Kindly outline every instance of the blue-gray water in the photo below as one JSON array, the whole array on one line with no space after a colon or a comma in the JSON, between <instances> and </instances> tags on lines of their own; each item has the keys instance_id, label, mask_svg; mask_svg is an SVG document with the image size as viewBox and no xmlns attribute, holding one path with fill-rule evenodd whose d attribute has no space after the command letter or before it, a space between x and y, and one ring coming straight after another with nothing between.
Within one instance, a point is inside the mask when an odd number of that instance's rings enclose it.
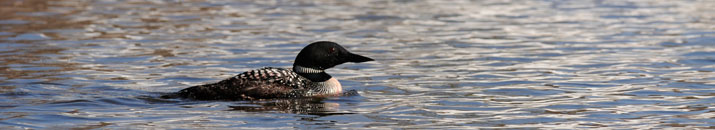
<instances>
[{"instance_id":1,"label":"blue-gray water","mask_svg":"<svg viewBox=\"0 0 715 130\"><path fill-rule=\"evenodd\" d=\"M381 1L374 0L338 1L327 0L305 1L280 0L252 1L131 1L84 1L0 0L0 129L125 128L249 129L264 128L274 129L295 128L303 129L324 128L367 129L392 128L439 128L462 129L487 128L557 128L570 129L593 128L694 128L715 129L715 28L715 2L707 0L583 0L569 1L547 0L423 1L419 0ZM353 52L374 58L373 62L341 65L327 71L340 80L346 90L356 89L362 96L329 98L324 100L312 99L256 101L198 101L156 98L160 95L191 86L219 81L245 71L266 66L290 67L297 52L309 42L326 40L338 42Z\"/></svg>"}]
</instances>

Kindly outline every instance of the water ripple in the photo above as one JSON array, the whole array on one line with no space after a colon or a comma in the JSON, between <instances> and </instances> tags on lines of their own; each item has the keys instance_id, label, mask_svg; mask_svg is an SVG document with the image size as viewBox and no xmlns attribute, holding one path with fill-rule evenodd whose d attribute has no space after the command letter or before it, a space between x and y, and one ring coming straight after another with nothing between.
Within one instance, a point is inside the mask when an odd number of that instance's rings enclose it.
<instances>
[{"instance_id":1,"label":"water ripple","mask_svg":"<svg viewBox=\"0 0 715 130\"><path fill-rule=\"evenodd\" d=\"M590 129L712 129L715 79L715 37L712 2L699 0L681 1L652 0L596 1L532 1L528 0L442 1L379 0L349 1L300 0L296 1L269 0L263 1L60 1L22 1L0 2L0 62L0 125L0 129L188 129L344 129L416 128L421 129ZM309 99L254 101L196 101L176 99L162 99L157 97L190 86L217 81L245 71L266 66L290 67L297 52L309 42L319 40L337 41L351 51L374 58L374 62L341 65L327 71L342 82L346 90L355 89L361 96Z\"/></svg>"}]
</instances>

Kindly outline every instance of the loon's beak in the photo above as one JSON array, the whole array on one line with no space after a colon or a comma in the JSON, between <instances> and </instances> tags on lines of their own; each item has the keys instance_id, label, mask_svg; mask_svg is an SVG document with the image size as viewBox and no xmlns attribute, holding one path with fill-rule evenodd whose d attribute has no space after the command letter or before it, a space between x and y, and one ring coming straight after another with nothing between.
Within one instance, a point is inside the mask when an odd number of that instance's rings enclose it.
<instances>
[{"instance_id":1,"label":"loon's beak","mask_svg":"<svg viewBox=\"0 0 715 130\"><path fill-rule=\"evenodd\" d=\"M350 62L359 63L369 61L374 61L374 59L367 57L351 53L348 52L348 55L346 57L346 61Z\"/></svg>"}]
</instances>

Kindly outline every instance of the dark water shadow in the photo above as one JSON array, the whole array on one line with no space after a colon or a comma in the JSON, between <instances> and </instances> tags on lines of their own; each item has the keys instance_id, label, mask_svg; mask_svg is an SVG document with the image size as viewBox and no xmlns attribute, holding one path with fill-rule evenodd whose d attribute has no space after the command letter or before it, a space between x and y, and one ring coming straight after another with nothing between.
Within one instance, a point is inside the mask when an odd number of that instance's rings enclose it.
<instances>
[{"instance_id":1,"label":"dark water shadow","mask_svg":"<svg viewBox=\"0 0 715 130\"><path fill-rule=\"evenodd\" d=\"M136 96L135 98L143 101L148 104L174 104L178 106L200 103L211 102L230 102L234 105L228 105L228 111L259 112L257 113L285 113L307 115L314 115L319 117L335 115L355 114L356 113L344 112L338 112L341 103L349 103L358 102L360 95L356 90L347 90L341 97L323 98L306 98L284 99L272 99L250 100L224 100L204 101L179 98L175 97L171 98L167 98L161 95L169 95L173 93L159 92L151 92L147 95Z\"/></svg>"},{"instance_id":2,"label":"dark water shadow","mask_svg":"<svg viewBox=\"0 0 715 130\"><path fill-rule=\"evenodd\" d=\"M325 116L338 115L355 114L357 113L345 112L338 112L341 102L353 102L348 98L356 97L360 97L356 90L349 90L336 100L325 98L307 98L285 99L262 100L254 101L245 101L237 102L236 105L227 106L231 109L229 111L259 112L270 112L287 113L296 114L313 115L321 117ZM329 100L330 101L336 101L334 102L325 102Z\"/></svg>"},{"instance_id":3,"label":"dark water shadow","mask_svg":"<svg viewBox=\"0 0 715 130\"><path fill-rule=\"evenodd\" d=\"M318 98L303 98L301 99L282 99L262 101L247 101L228 106L230 109L229 111L259 112L276 112L281 113L302 114L307 115L326 116L337 115L354 114L356 113L342 112L337 112L338 108L340 107L340 103L327 102L323 101L326 99Z\"/></svg>"}]
</instances>

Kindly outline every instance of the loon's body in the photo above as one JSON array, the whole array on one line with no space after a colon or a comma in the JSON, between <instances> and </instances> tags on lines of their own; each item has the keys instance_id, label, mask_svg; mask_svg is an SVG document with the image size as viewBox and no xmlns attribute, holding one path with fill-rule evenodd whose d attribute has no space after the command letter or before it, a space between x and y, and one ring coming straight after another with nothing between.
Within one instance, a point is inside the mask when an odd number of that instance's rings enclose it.
<instances>
[{"instance_id":1,"label":"loon's body","mask_svg":"<svg viewBox=\"0 0 715 130\"><path fill-rule=\"evenodd\" d=\"M327 74L324 70L346 62L358 62L372 61L373 59L355 54L351 53L336 43L324 41L320 41L311 44L302 49L297 56L292 69L267 67L259 69L248 71L216 83L194 86L179 91L175 96L186 98L201 100L248 100L261 99L284 98L311 97L323 97L338 96L342 94L342 87L338 80Z\"/></svg>"}]
</instances>

